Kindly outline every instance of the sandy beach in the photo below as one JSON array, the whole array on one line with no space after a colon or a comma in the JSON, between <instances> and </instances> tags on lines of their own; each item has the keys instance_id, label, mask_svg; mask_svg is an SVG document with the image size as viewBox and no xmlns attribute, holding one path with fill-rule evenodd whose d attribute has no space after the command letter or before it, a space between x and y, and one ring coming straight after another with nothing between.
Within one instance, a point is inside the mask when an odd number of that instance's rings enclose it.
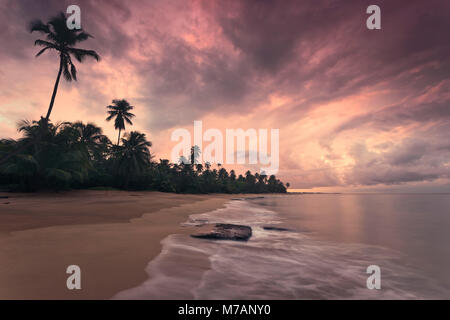
<instances>
[{"instance_id":1,"label":"sandy beach","mask_svg":"<svg viewBox=\"0 0 450 320\"><path fill-rule=\"evenodd\" d=\"M180 226L190 214L206 212L222 207L233 196L227 195L184 195L154 192L99 191L72 191L67 193L47 194L17 194L1 193L0 204L0 299L109 299L120 291L136 286L148 278L148 274L144 270L147 264L161 252L161 240L171 234L191 233L192 228ZM73 264L78 265L81 269L82 277L81 290L68 290L66 286L66 267Z\"/></svg>"}]
</instances>

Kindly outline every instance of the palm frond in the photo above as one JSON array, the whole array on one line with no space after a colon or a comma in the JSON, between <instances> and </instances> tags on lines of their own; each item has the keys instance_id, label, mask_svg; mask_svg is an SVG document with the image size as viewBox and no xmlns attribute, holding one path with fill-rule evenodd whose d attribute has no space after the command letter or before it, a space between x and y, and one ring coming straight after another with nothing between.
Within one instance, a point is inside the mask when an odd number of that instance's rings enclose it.
<instances>
[{"instance_id":1,"label":"palm frond","mask_svg":"<svg viewBox=\"0 0 450 320\"><path fill-rule=\"evenodd\" d=\"M50 30L50 32L46 34L47 39L54 42L55 43L60 43L62 42L60 38L62 38L59 35L54 32Z\"/></svg>"},{"instance_id":2,"label":"palm frond","mask_svg":"<svg viewBox=\"0 0 450 320\"><path fill-rule=\"evenodd\" d=\"M124 120L122 116L118 115L115 120L115 129L119 129L124 130L125 128Z\"/></svg>"},{"instance_id":3,"label":"palm frond","mask_svg":"<svg viewBox=\"0 0 450 320\"><path fill-rule=\"evenodd\" d=\"M70 47L66 49L69 53L73 54L76 59L80 62L84 62L82 61L86 58L84 57L91 57L97 60L98 61L100 60L100 56L93 50L89 50L74 48Z\"/></svg>"},{"instance_id":4,"label":"palm frond","mask_svg":"<svg viewBox=\"0 0 450 320\"><path fill-rule=\"evenodd\" d=\"M72 82L72 76L69 70L69 64L66 60L66 62L64 62L63 67L63 75L66 80L70 82L71 80Z\"/></svg>"},{"instance_id":5,"label":"palm frond","mask_svg":"<svg viewBox=\"0 0 450 320\"><path fill-rule=\"evenodd\" d=\"M46 24L45 24L40 20L32 20L29 25L29 29L30 33L34 32L35 30L36 32L49 33L50 31L49 26Z\"/></svg>"},{"instance_id":6,"label":"palm frond","mask_svg":"<svg viewBox=\"0 0 450 320\"><path fill-rule=\"evenodd\" d=\"M71 62L70 63L70 67L71 65L70 71L71 75L73 79L73 80L77 81L77 71L75 65Z\"/></svg>"},{"instance_id":7,"label":"palm frond","mask_svg":"<svg viewBox=\"0 0 450 320\"><path fill-rule=\"evenodd\" d=\"M82 31L76 35L75 38L76 42L81 42L87 40L89 38L94 38L89 33Z\"/></svg>"},{"instance_id":8,"label":"palm frond","mask_svg":"<svg viewBox=\"0 0 450 320\"><path fill-rule=\"evenodd\" d=\"M61 12L49 20L48 25L49 25L54 28L53 29L55 34L58 34L62 35L66 34L70 31L67 27L66 22L66 18L65 13Z\"/></svg>"},{"instance_id":9,"label":"palm frond","mask_svg":"<svg viewBox=\"0 0 450 320\"><path fill-rule=\"evenodd\" d=\"M45 47L39 51L36 55L36 57L38 57L42 54L47 50L50 49L54 49L50 47Z\"/></svg>"},{"instance_id":10,"label":"palm frond","mask_svg":"<svg viewBox=\"0 0 450 320\"><path fill-rule=\"evenodd\" d=\"M34 44L36 46L40 46L56 48L56 46L52 43L44 40L38 39L37 39Z\"/></svg>"}]
</instances>

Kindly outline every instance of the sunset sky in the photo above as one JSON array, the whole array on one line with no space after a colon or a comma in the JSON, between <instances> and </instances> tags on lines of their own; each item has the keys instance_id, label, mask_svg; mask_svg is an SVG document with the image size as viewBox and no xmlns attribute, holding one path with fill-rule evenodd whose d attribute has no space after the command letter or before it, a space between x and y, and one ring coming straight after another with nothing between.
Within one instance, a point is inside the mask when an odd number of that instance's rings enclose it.
<instances>
[{"instance_id":1,"label":"sunset sky","mask_svg":"<svg viewBox=\"0 0 450 320\"><path fill-rule=\"evenodd\" d=\"M151 150L156 159L169 157L175 143L170 140L171 132L178 128L192 129L194 120L202 120L205 128L280 129L280 168L278 176L293 188L308 191L450 192L450 2L443 0L385 1L381 0L250 1L122 1L0 0L0 138L19 138L15 124L22 119L35 120L46 113L58 69L58 56L51 52L35 58L39 48L32 45L42 35L27 32L27 24L36 17L44 21L73 4L80 5L82 27L96 38L83 42L81 47L95 50L103 57L99 63L90 60L78 65L78 82L61 82L51 119L55 122L60 120L92 122L102 127L113 142L118 136L111 122L106 122L106 106L115 98L126 98L135 108L134 126L126 129L144 131L153 143ZM368 30L366 9L371 3L381 7L381 30ZM240 174L249 168L239 168Z\"/></svg>"}]
</instances>

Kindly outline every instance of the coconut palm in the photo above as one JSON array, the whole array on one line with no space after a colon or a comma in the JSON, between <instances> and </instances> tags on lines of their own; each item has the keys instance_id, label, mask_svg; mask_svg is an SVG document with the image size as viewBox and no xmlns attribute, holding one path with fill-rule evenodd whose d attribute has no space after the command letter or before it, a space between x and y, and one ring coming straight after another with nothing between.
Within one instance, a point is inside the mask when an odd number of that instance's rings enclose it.
<instances>
[{"instance_id":1,"label":"coconut palm","mask_svg":"<svg viewBox=\"0 0 450 320\"><path fill-rule=\"evenodd\" d=\"M117 145L119 145L120 139L121 130L125 130L125 122L133 126L131 119L136 116L128 111L133 109L134 107L130 105L128 101L124 99L118 100L120 99L115 99L112 101L112 105L107 106L109 116L105 120L109 121L115 117L115 123L114 125L116 130L119 130Z\"/></svg>"},{"instance_id":2,"label":"coconut palm","mask_svg":"<svg viewBox=\"0 0 450 320\"><path fill-rule=\"evenodd\" d=\"M77 133L78 142L84 145L88 148L89 152L93 152L99 144L101 144L104 138L103 132L101 128L92 123L85 124L80 121L72 123L71 128L75 130Z\"/></svg>"},{"instance_id":3,"label":"coconut palm","mask_svg":"<svg viewBox=\"0 0 450 320\"><path fill-rule=\"evenodd\" d=\"M62 11L58 15L50 19L46 24L39 20L35 20L31 22L29 28L30 32L40 32L46 36L46 40L39 39L35 41L35 45L43 47L36 55L36 58L48 50L57 52L59 56L59 68L48 110L45 118L41 116L42 128L46 132L49 120L54 104L61 75L62 74L67 81L77 80L77 70L72 60L72 56L81 63L87 57L91 57L99 61L100 57L95 51L76 48L73 46L93 36L80 29L68 30L66 23L66 17ZM0 164L5 162L28 147L32 144L37 142L45 132L38 135L33 140L29 140L27 144L21 144L21 146L0 159Z\"/></svg>"},{"instance_id":4,"label":"coconut palm","mask_svg":"<svg viewBox=\"0 0 450 320\"><path fill-rule=\"evenodd\" d=\"M53 50L57 52L59 56L59 68L47 114L45 120L48 122L54 103L61 75L62 74L67 81L77 80L77 71L72 59L72 55L78 62L83 62L86 57L91 57L99 61L100 57L95 51L76 48L73 46L88 39L92 36L81 29L68 30L66 23L66 18L63 11L56 16L52 18L45 24L40 20L35 20L30 23L30 32L40 32L46 36L46 40L39 39L35 41L35 45L44 47L36 55L37 57L49 50Z\"/></svg>"},{"instance_id":5,"label":"coconut palm","mask_svg":"<svg viewBox=\"0 0 450 320\"><path fill-rule=\"evenodd\" d=\"M198 159L199 157L201 152L199 146L195 145L191 147L190 152L190 164L193 165L200 163L198 161Z\"/></svg>"},{"instance_id":6,"label":"coconut palm","mask_svg":"<svg viewBox=\"0 0 450 320\"><path fill-rule=\"evenodd\" d=\"M74 133L74 140L81 146L87 150L89 154L91 160L99 162L103 162L102 160L106 157L109 151L111 144L110 140L103 134L103 130L99 127L92 123L85 124L80 121L73 123L66 128Z\"/></svg>"},{"instance_id":7,"label":"coconut palm","mask_svg":"<svg viewBox=\"0 0 450 320\"><path fill-rule=\"evenodd\" d=\"M18 140L18 146L20 146L16 150L32 148L32 152L35 157L39 157L43 147L47 145L53 141L60 127L68 123L63 123L59 122L54 125L48 122L42 117L39 121L35 121L23 120L18 122L18 131L23 134L23 137Z\"/></svg>"},{"instance_id":8,"label":"coconut palm","mask_svg":"<svg viewBox=\"0 0 450 320\"><path fill-rule=\"evenodd\" d=\"M117 147L116 152L116 168L119 175L127 177L137 175L143 172L150 163L152 157L149 149L152 145L151 141L147 141L146 134L135 131L133 131L125 135L125 138L122 138L122 145Z\"/></svg>"},{"instance_id":9,"label":"coconut palm","mask_svg":"<svg viewBox=\"0 0 450 320\"><path fill-rule=\"evenodd\" d=\"M204 169L202 164L197 164L195 165L197 173L200 174L203 172L203 168Z\"/></svg>"},{"instance_id":10,"label":"coconut palm","mask_svg":"<svg viewBox=\"0 0 450 320\"><path fill-rule=\"evenodd\" d=\"M19 122L18 129L24 136L18 142L19 144L33 146L23 150L27 153L16 155L12 162L20 160L20 165L19 169L28 167L30 172L36 168L36 173L39 179L33 183L37 185L43 184L51 188L65 188L74 183L82 183L88 176L88 172L92 167L90 163L89 154L84 144L79 143L78 131L72 127L72 123L66 122L54 124L45 122L45 118L38 121L23 121ZM9 166L11 171L14 167Z\"/></svg>"}]
</instances>

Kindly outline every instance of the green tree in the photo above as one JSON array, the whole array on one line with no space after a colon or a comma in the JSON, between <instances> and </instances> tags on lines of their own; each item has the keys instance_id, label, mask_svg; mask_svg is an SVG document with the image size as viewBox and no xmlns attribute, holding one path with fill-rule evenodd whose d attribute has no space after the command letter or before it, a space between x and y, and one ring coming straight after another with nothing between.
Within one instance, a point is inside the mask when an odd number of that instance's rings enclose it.
<instances>
[{"instance_id":1,"label":"green tree","mask_svg":"<svg viewBox=\"0 0 450 320\"><path fill-rule=\"evenodd\" d=\"M67 81L77 80L77 71L72 59L72 57L82 63L86 57L91 57L99 61L100 57L95 51L82 49L73 47L78 43L83 42L92 36L81 29L68 30L65 16L62 12L52 18L45 24L40 20L35 20L30 23L30 32L40 32L46 36L46 40L39 39L35 41L35 45L44 47L36 55L37 57L49 50L53 50L57 52L59 56L59 68L52 95L45 120L48 122L55 100L61 75L62 74Z\"/></svg>"},{"instance_id":2,"label":"green tree","mask_svg":"<svg viewBox=\"0 0 450 320\"><path fill-rule=\"evenodd\" d=\"M36 189L40 187L55 189L64 189L76 184L80 185L85 181L88 176L88 171L92 168L88 152L86 147L78 141L76 132L71 123L66 122L53 124L42 119L39 121L20 121L18 130L23 133L24 137L19 139L18 143L27 146L21 154L16 155L12 162L19 160L21 163L21 167L36 168L36 173L33 174L34 180L27 181L31 186L24 189ZM10 165L9 170L13 169ZM39 139L35 138L39 135Z\"/></svg>"},{"instance_id":3,"label":"green tree","mask_svg":"<svg viewBox=\"0 0 450 320\"><path fill-rule=\"evenodd\" d=\"M114 126L116 130L119 130L118 137L117 145L119 145L120 139L121 130L125 130L125 122L129 124L129 125L133 125L131 119L136 116L128 111L131 111L134 107L130 105L128 101L124 99L112 99L112 105L107 106L109 116L105 120L109 121L115 117L115 122Z\"/></svg>"},{"instance_id":4,"label":"green tree","mask_svg":"<svg viewBox=\"0 0 450 320\"><path fill-rule=\"evenodd\" d=\"M149 167L152 157L149 149L152 145L152 143L146 139L146 134L135 131L133 131L122 137L122 145L115 148L115 160L116 162L115 166L116 172L123 180L125 188L128 188L130 180L136 178L145 172Z\"/></svg>"},{"instance_id":5,"label":"green tree","mask_svg":"<svg viewBox=\"0 0 450 320\"><path fill-rule=\"evenodd\" d=\"M190 152L190 163L192 166L199 163L198 160L199 157L201 152L199 147L196 145L195 145L191 147Z\"/></svg>"}]
</instances>

